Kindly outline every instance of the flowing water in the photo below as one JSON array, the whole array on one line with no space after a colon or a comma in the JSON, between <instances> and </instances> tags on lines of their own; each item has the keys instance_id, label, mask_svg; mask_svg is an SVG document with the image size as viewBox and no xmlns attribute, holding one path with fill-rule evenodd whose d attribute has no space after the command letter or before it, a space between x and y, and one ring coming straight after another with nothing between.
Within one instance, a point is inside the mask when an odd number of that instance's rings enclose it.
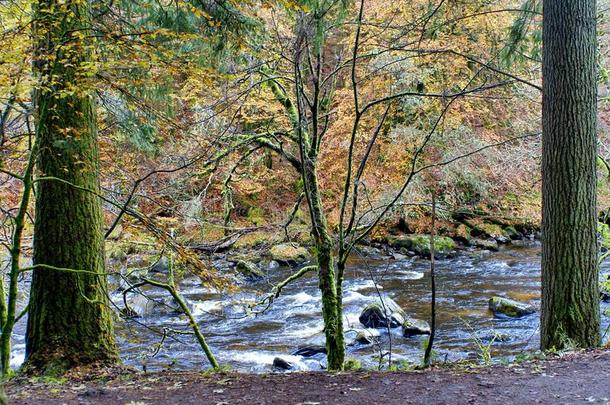
<instances>
[{"instance_id":1,"label":"flowing water","mask_svg":"<svg viewBox=\"0 0 610 405\"><path fill-rule=\"evenodd\" d=\"M499 252L463 251L454 258L437 261L436 271L437 289L437 336L434 347L437 361L453 361L466 358L477 358L483 347L490 345L493 359L510 358L538 348L538 313L518 319L496 319L488 309L488 298L497 295L531 304L538 309L540 305L540 247L536 242L503 247ZM202 287L197 277L189 277L181 281L181 290L219 362L239 371L256 372L272 371L272 361L277 355L294 364L296 370L321 370L325 361L323 353L307 358L290 354L302 346L324 344L320 307L321 302L315 274L311 273L285 288L268 310L256 316L246 315L244 302L260 299L274 284L290 275L295 270L285 267L268 268L266 280L244 284L241 291L228 294L220 294ZM361 329L358 318L363 306L382 297L393 298L411 317L428 321L430 312L429 262L423 259L405 258L399 260L354 258L349 264L344 291L344 314L347 342L352 342L357 329ZM200 369L210 367L192 334L175 334L172 330L189 331L184 318L171 309L172 303L164 291L150 290L146 293L158 303L149 315L130 321L120 320L116 328L124 363L149 370L166 369ZM390 331L380 329L380 344L349 344L347 357L358 359L364 366L374 367L378 364L380 352L391 349L393 361L420 362L426 337L403 338L399 327ZM25 322L21 321L16 329L12 363L17 366L23 359ZM610 308L609 304L602 304L602 331L608 327L610 319L603 311ZM122 305L122 297L118 292L113 298L118 305ZM136 299L131 306L141 308L147 305ZM608 264L601 273L610 273ZM158 333L166 330L165 339Z\"/></svg>"}]
</instances>

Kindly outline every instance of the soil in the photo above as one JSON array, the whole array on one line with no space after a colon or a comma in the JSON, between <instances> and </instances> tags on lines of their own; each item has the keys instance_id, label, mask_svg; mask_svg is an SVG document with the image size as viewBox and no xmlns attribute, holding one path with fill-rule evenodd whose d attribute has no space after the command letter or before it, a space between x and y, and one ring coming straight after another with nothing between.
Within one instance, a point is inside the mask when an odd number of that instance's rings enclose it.
<instances>
[{"instance_id":1,"label":"soil","mask_svg":"<svg viewBox=\"0 0 610 405\"><path fill-rule=\"evenodd\" d=\"M336 373L283 373L261 374L173 372L139 373L123 369L80 375L72 375L68 381L50 383L37 379L15 378L5 387L11 404L218 404L444 404L533 403L556 404L591 403L610 404L610 350L582 353L570 353L543 360L538 360L504 366L479 367L463 365L436 367L426 371L398 372L375 372L371 371Z\"/></svg>"}]
</instances>

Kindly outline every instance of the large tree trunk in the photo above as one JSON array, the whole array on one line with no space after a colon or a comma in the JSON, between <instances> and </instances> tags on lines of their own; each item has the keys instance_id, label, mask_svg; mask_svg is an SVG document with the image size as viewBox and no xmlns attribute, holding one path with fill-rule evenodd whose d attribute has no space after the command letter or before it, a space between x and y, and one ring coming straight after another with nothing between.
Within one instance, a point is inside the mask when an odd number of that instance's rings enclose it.
<instances>
[{"instance_id":1,"label":"large tree trunk","mask_svg":"<svg viewBox=\"0 0 610 405\"><path fill-rule=\"evenodd\" d=\"M594 0L550 0L544 2L543 23L544 56L543 61L543 135L542 284L541 349L562 348L570 344L580 347L592 347L600 344L600 323L598 283L596 228L596 5Z\"/></svg>"},{"instance_id":2,"label":"large tree trunk","mask_svg":"<svg viewBox=\"0 0 610 405\"><path fill-rule=\"evenodd\" d=\"M89 11L86 1L39 0L35 5L34 30L33 34L36 48L34 71L41 84L35 93L37 133L40 151L38 161L39 178L36 190L36 206L34 236L34 265L38 267L33 271L26 338L26 364L28 368L46 371L59 371L77 365L102 362L113 362L118 359L115 343L112 320L106 292L106 278L104 272L103 229L101 201L96 194L99 190L97 133L92 84L87 78L91 73L92 45L83 39L89 34Z\"/></svg>"}]
</instances>

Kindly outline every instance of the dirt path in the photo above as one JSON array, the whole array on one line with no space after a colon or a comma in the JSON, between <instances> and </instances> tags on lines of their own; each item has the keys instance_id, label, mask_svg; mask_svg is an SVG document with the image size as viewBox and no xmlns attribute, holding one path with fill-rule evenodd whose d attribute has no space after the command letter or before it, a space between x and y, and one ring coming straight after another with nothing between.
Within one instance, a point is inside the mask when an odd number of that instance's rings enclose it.
<instances>
[{"instance_id":1,"label":"dirt path","mask_svg":"<svg viewBox=\"0 0 610 405\"><path fill-rule=\"evenodd\" d=\"M526 364L483 368L436 369L424 372L364 372L333 374L323 373L305 373L256 375L235 373L211 375L187 373L122 374L90 381L75 379L65 384L47 384L16 380L5 388L12 404L53 404L58 403L93 404L127 404L131 402L142 404L356 404L432 404L545 403L562 404L585 403L610 404L610 352L598 351L585 354L570 354L558 359L531 362Z\"/></svg>"}]
</instances>

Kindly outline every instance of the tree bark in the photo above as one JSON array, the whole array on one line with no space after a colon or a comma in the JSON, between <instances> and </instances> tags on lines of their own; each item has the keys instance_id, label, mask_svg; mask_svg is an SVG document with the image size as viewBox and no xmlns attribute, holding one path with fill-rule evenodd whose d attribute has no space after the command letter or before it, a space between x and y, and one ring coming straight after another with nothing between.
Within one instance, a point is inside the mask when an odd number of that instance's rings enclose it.
<instances>
[{"instance_id":1,"label":"tree bark","mask_svg":"<svg viewBox=\"0 0 610 405\"><path fill-rule=\"evenodd\" d=\"M91 82L93 45L85 39L90 33L90 22L88 1L38 0L34 5L33 34L35 46L34 72L39 81L35 96L37 135L39 142L38 170L43 179L37 180L34 235L34 269L32 278L26 338L26 368L48 372L58 372L77 365L118 361L111 314L108 304L103 245L103 223L101 201L95 193L100 189L98 173L99 163L95 107ZM60 271L52 268L73 269Z\"/></svg>"},{"instance_id":2,"label":"tree bark","mask_svg":"<svg viewBox=\"0 0 610 405\"><path fill-rule=\"evenodd\" d=\"M542 280L541 348L594 347L600 343L600 324L597 259L596 222L596 152L597 148L596 129L596 0L554 0L544 2L543 21L543 155L542 162L543 180L542 201Z\"/></svg>"},{"instance_id":3,"label":"tree bark","mask_svg":"<svg viewBox=\"0 0 610 405\"><path fill-rule=\"evenodd\" d=\"M342 318L342 306L341 297L337 290L339 288L336 282L332 240L328 232L326 220L321 201L317 176L314 164L308 159L304 159L303 168L303 179L307 191L311 214L313 236L315 241L318 266L319 286L322 297L322 311L324 323L324 329L326 341L328 370L333 371L344 370L345 349Z\"/></svg>"}]
</instances>

